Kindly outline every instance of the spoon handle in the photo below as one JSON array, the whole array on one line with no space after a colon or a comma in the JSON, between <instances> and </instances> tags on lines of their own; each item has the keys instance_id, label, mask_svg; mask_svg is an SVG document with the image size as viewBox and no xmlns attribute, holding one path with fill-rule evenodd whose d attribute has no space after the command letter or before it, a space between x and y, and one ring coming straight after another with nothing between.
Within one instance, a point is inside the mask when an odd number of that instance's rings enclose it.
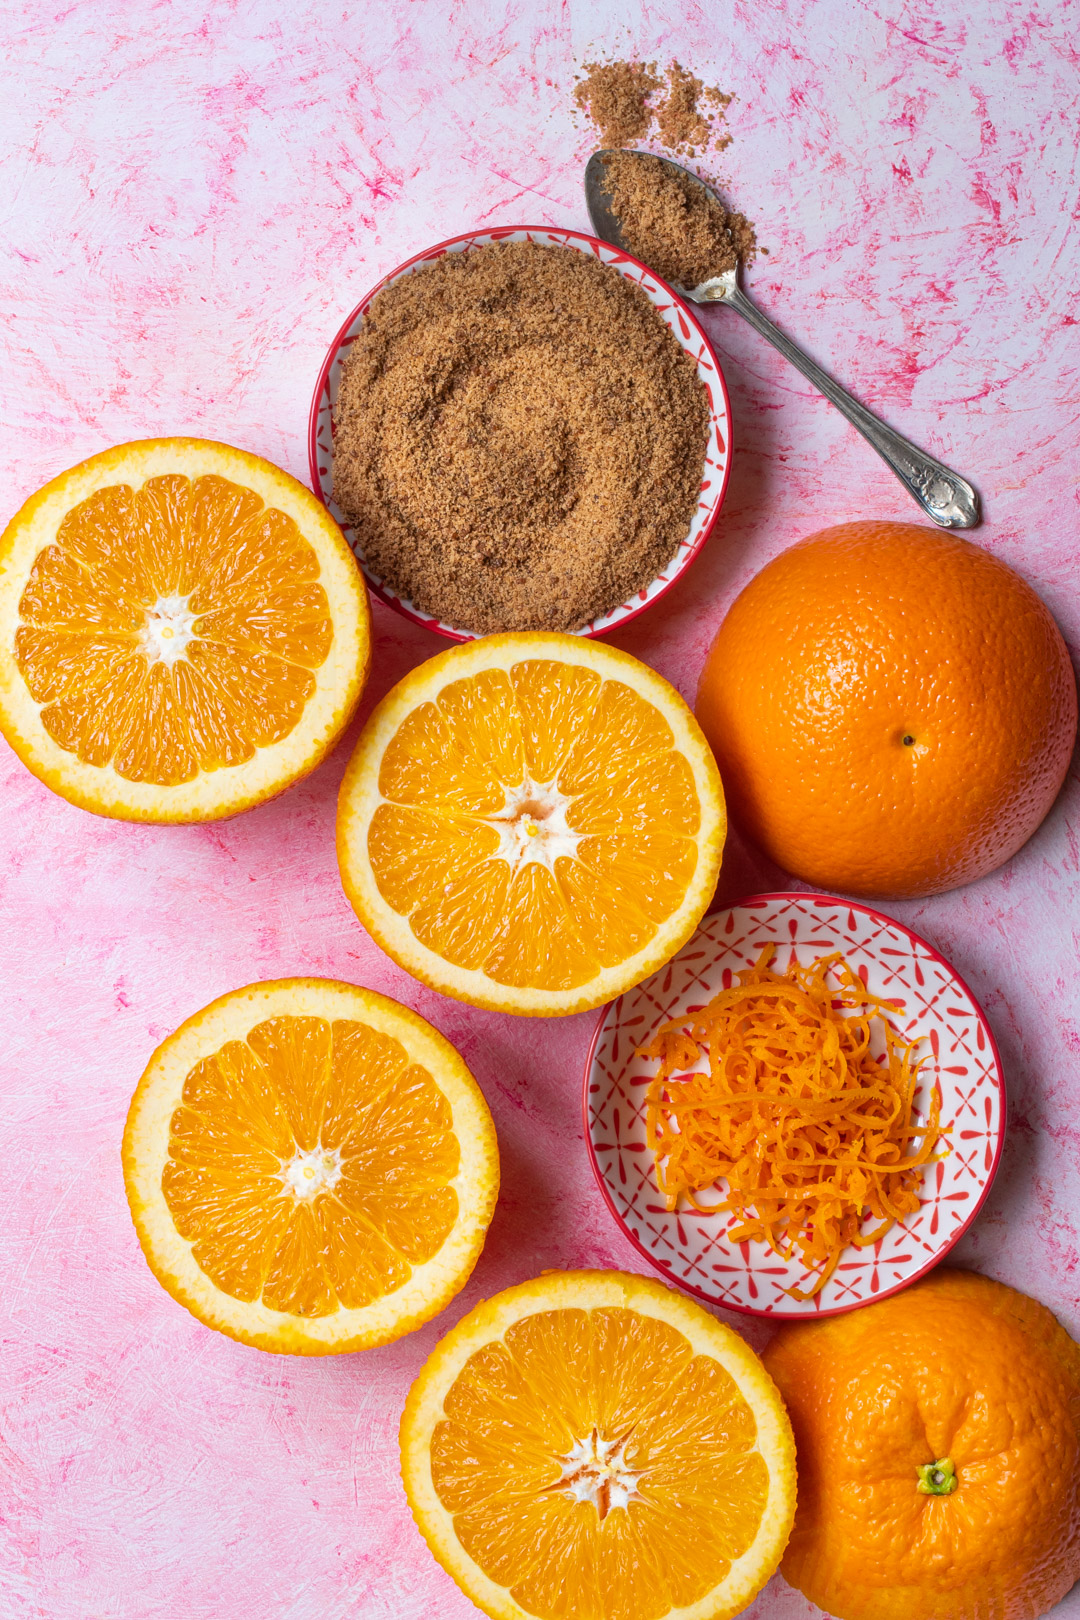
<instances>
[{"instance_id":1,"label":"spoon handle","mask_svg":"<svg viewBox=\"0 0 1080 1620\"><path fill-rule=\"evenodd\" d=\"M772 345L822 392L873 446L935 523L945 528L962 529L975 527L980 521L979 497L971 485L936 459L923 452L859 403L766 317L737 285L728 284L720 301L736 309L753 328Z\"/></svg>"}]
</instances>

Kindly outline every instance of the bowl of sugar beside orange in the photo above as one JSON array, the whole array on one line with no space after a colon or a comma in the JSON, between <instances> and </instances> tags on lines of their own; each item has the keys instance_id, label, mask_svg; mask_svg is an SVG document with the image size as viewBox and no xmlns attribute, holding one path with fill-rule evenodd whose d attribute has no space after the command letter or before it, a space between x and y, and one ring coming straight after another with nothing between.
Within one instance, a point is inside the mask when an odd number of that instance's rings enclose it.
<instances>
[{"instance_id":1,"label":"bowl of sugar beside orange","mask_svg":"<svg viewBox=\"0 0 1080 1620\"><path fill-rule=\"evenodd\" d=\"M668 591L702 549L720 512L730 465L730 413L722 371L706 336L689 308L646 266L591 236L567 230L521 227L465 234L427 249L390 273L357 305L332 342L318 377L309 420L311 486L342 526L375 595L410 620L455 641L506 631L558 631L595 636L626 623Z\"/></svg>"}]
</instances>

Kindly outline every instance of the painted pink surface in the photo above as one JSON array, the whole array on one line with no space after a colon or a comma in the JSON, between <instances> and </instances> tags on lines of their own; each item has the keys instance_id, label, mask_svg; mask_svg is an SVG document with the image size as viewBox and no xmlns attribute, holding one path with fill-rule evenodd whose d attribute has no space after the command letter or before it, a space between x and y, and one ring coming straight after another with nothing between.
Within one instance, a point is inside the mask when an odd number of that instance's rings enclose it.
<instances>
[{"instance_id":1,"label":"painted pink surface","mask_svg":"<svg viewBox=\"0 0 1080 1620\"><path fill-rule=\"evenodd\" d=\"M369 942L340 894L332 846L334 797L354 732L314 778L272 804L219 827L156 829L107 823L65 806L0 750L4 1050L0 1216L0 1420L2 1620L382 1620L461 1620L474 1611L427 1555L398 1485L395 1431L406 1388L439 1333L479 1297L549 1266L644 1264L621 1238L595 1189L581 1140L580 1083L594 1018L536 1023L474 1013L417 987ZM1077 646L1077 129L1075 29L1065 4L1035 0L697 5L395 0L379 5L250 4L28 4L3 8L4 515L64 466L119 440L165 432L216 436L267 455L304 478L306 407L328 339L367 287L414 251L466 228L532 220L585 229L580 180L590 132L567 111L575 72L597 54L675 58L739 96L729 115L734 143L715 165L771 250L749 277L760 303L872 405L979 485L988 519L977 538L1026 574ZM505 1189L474 1281L441 1321L387 1350L322 1362L270 1358L205 1331L158 1289L139 1255L123 1199L118 1148L128 1098L152 1047L186 1015L238 983L295 972L362 981L412 1004L460 1046L489 1098L500 1134ZM940 899L886 907L950 958L987 1010L1006 1065L1011 1121L1001 1175L959 1257L1040 1297L1080 1334L1079 1013L1075 991L1080 857L1074 780L1037 837L998 875ZM914 517L901 488L844 421L722 309L705 314L733 395L736 459L721 524L693 569L655 609L616 638L692 694L705 649L732 596L763 562L807 531L854 516ZM435 639L378 606L370 702L436 646ZM735 835L723 868L722 898L785 883ZM751 1609L757 1620L790 1620L817 1612L777 1579ZM1080 1616L1080 1592L1058 1612Z\"/></svg>"}]
</instances>

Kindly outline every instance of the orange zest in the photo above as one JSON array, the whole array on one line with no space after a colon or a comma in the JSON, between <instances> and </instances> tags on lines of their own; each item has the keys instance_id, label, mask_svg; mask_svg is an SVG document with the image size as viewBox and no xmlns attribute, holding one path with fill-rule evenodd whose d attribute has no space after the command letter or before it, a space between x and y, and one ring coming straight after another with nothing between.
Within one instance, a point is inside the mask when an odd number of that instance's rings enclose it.
<instances>
[{"instance_id":1,"label":"orange zest","mask_svg":"<svg viewBox=\"0 0 1080 1620\"><path fill-rule=\"evenodd\" d=\"M912 1054L923 1038L903 1039L888 1017L898 1006L871 993L838 951L804 966L793 960L782 975L769 967L776 946L768 945L753 966L690 1018L665 1024L640 1055L660 1060L646 1099L647 1141L655 1157L657 1184L671 1211L683 1196L700 1212L729 1212L740 1218L727 1234L732 1242L763 1241L786 1262L797 1256L815 1276L808 1291L785 1290L795 1300L813 1299L831 1275L846 1247L869 1248L919 1207L922 1168L945 1154L934 1150L950 1127L940 1125L940 1087L933 1086L925 1125L915 1121L921 1064ZM723 1180L728 1193L720 1203L703 1203L695 1195ZM685 1073L705 1055L708 1073ZM877 1023L885 1053L874 1055Z\"/></svg>"}]
</instances>

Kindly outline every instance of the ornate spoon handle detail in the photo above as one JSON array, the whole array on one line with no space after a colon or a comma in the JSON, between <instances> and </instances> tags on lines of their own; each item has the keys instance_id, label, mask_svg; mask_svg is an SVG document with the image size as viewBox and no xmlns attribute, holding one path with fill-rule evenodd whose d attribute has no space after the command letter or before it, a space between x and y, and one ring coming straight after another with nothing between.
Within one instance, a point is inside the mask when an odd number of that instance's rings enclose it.
<instances>
[{"instance_id":1,"label":"ornate spoon handle detail","mask_svg":"<svg viewBox=\"0 0 1080 1620\"><path fill-rule=\"evenodd\" d=\"M699 303L723 302L733 308L823 393L873 446L935 523L945 528L964 529L976 526L980 520L979 496L969 483L936 459L922 451L864 407L765 316L737 284L734 269L693 289L691 296Z\"/></svg>"}]
</instances>

